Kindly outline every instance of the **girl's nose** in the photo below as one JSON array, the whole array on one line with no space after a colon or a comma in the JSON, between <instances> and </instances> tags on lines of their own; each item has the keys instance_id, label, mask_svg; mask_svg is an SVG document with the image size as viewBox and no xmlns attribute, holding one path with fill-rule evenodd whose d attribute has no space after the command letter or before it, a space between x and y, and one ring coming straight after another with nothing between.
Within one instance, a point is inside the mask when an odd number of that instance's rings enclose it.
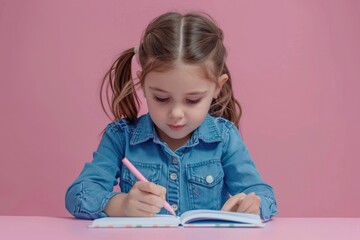
<instances>
[{"instance_id":1,"label":"girl's nose","mask_svg":"<svg viewBox=\"0 0 360 240\"><path fill-rule=\"evenodd\" d=\"M174 119L179 119L183 117L184 117L184 113L183 109L179 106L175 106L171 109L170 113L170 117Z\"/></svg>"}]
</instances>

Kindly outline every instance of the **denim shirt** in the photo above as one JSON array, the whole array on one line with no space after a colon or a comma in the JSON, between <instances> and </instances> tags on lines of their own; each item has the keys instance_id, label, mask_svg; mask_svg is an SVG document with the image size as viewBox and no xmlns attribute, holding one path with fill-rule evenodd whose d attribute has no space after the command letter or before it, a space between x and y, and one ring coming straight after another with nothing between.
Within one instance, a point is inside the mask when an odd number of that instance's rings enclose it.
<instances>
[{"instance_id":1,"label":"denim shirt","mask_svg":"<svg viewBox=\"0 0 360 240\"><path fill-rule=\"evenodd\" d=\"M215 118L207 115L203 122L193 133L187 144L173 151L158 137L149 114L145 114L134 122L130 122L125 119L109 124L106 128L97 150L93 155L92 163L86 163L80 175L66 191L66 209L77 218L93 219L107 216L104 212L105 207L111 197L116 194L127 193L138 180L121 161L124 157L128 158L143 175L150 181L167 188L166 199L178 215L186 211L196 209L209 209L220 210L230 195L234 195L243 192L247 194L254 192L261 198L260 213L263 220L268 220L277 213L276 202L272 188L262 180L237 129L233 123L222 118ZM119 184L122 192L114 192L113 187ZM166 210L162 208L160 213L167 214Z\"/></svg>"}]
</instances>

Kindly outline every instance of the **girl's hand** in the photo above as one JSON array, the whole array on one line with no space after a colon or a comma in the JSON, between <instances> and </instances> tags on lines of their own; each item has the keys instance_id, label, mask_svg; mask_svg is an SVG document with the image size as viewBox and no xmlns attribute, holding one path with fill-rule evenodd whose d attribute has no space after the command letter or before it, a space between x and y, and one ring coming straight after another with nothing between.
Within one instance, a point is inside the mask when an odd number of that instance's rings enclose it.
<instances>
[{"instance_id":1,"label":"girl's hand","mask_svg":"<svg viewBox=\"0 0 360 240\"><path fill-rule=\"evenodd\" d=\"M244 193L240 193L231 197L226 201L221 210L224 211L239 212L256 214L260 214L260 204L261 200L259 196L258 197L255 193L251 193L247 195Z\"/></svg>"},{"instance_id":2,"label":"girl's hand","mask_svg":"<svg viewBox=\"0 0 360 240\"><path fill-rule=\"evenodd\" d=\"M111 198L105 209L105 213L109 216L144 217L153 216L159 212L164 205L166 190L164 187L155 184L150 182L138 181L134 185L130 191L126 194L118 194Z\"/></svg>"}]
</instances>

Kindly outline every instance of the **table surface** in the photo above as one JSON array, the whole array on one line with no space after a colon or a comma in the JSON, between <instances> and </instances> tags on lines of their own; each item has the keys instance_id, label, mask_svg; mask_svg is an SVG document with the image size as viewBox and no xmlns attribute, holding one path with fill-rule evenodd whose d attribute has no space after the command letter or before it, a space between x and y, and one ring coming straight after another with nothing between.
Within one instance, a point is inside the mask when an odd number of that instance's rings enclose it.
<instances>
[{"instance_id":1,"label":"table surface","mask_svg":"<svg viewBox=\"0 0 360 240\"><path fill-rule=\"evenodd\" d=\"M36 216L0 216L0 239L12 240L13 239L38 239L36 240L49 239L53 240L60 239L122 239L140 239L144 240L153 239L165 240L189 239L193 240L198 239L236 239L269 240L273 239L280 240L314 239L319 240L323 239L330 240L336 239L343 240L360 239L360 218L275 218L269 222L262 228L112 228L102 229L86 228L92 221L67 218Z\"/></svg>"}]
</instances>

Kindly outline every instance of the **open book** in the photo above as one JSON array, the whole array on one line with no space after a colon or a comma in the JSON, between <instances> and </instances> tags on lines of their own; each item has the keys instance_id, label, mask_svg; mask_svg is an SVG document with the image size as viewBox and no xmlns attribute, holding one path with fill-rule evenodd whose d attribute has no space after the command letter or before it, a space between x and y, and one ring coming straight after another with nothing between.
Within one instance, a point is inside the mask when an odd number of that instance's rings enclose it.
<instances>
[{"instance_id":1,"label":"open book","mask_svg":"<svg viewBox=\"0 0 360 240\"><path fill-rule=\"evenodd\" d=\"M213 210L191 210L183 213L181 216L163 215L159 214L153 217L108 217L96 219L87 227L96 228L104 228L127 227L181 227L179 226L188 227L262 227L264 226L259 215L245 213L229 212Z\"/></svg>"}]
</instances>

